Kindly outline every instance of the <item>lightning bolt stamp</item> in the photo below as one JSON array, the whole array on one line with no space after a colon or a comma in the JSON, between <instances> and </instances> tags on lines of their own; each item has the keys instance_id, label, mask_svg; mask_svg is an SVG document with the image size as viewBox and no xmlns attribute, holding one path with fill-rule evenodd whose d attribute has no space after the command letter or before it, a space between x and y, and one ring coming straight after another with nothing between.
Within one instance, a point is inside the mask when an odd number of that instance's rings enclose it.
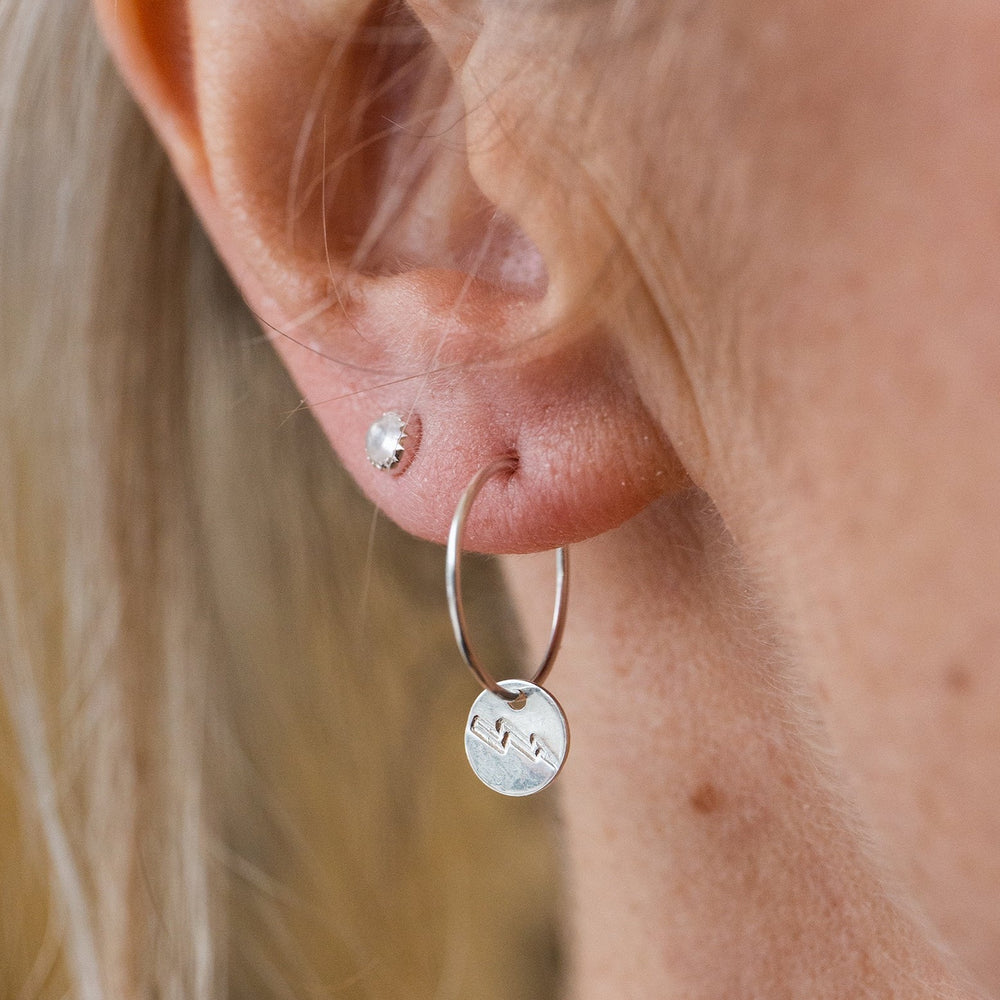
<instances>
[{"instance_id":1,"label":"lightning bolt stamp","mask_svg":"<svg viewBox=\"0 0 1000 1000\"><path fill-rule=\"evenodd\" d=\"M559 765L558 759L540 738L533 732L526 736L506 718L502 716L492 725L478 714L471 718L469 729L473 735L499 754L514 752L533 762L538 762L556 771Z\"/></svg>"}]
</instances>

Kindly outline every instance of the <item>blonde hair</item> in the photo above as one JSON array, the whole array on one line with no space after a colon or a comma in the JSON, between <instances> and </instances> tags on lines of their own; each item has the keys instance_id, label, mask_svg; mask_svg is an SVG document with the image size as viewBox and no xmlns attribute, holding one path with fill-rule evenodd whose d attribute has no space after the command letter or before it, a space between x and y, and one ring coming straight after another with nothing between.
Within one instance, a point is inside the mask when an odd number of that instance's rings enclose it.
<instances>
[{"instance_id":1,"label":"blonde hair","mask_svg":"<svg viewBox=\"0 0 1000 1000\"><path fill-rule=\"evenodd\" d=\"M494 798L466 775L458 730L475 689L461 671L440 599L440 553L400 535L358 497L294 393L208 246L157 145L111 70L83 1L8 0L0 4L0 410L0 800L6 820L0 835L0 981L7 997L367 997L550 996L555 985L554 867L546 808Z\"/></svg>"}]
</instances>

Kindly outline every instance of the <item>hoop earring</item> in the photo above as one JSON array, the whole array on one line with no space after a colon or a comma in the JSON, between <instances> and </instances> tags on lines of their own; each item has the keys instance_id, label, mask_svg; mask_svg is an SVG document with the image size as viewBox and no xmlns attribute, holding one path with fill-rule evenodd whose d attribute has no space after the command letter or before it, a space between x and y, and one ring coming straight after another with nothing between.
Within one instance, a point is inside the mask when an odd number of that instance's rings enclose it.
<instances>
[{"instance_id":1,"label":"hoop earring","mask_svg":"<svg viewBox=\"0 0 1000 1000\"><path fill-rule=\"evenodd\" d=\"M526 796L545 788L561 770L569 750L569 727L560 704L540 685L549 673L558 651L564 630L568 598L569 572L568 548L556 550L556 598L548 647L540 667L530 681L514 679L497 682L474 654L468 641L461 591L461 554L466 519L482 487L493 476L516 469L517 460L505 457L480 470L463 493L451 522L446 555L446 589L453 632L463 659L484 689L472 705L465 730L466 753L473 771L485 785L507 796Z\"/></svg>"}]
</instances>

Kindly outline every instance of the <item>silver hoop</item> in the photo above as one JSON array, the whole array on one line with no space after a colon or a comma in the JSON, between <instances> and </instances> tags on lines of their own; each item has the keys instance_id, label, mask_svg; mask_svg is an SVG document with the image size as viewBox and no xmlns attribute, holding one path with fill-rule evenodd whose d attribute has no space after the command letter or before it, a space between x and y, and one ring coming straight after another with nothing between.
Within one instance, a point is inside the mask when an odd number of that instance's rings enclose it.
<instances>
[{"instance_id":1,"label":"silver hoop","mask_svg":"<svg viewBox=\"0 0 1000 1000\"><path fill-rule=\"evenodd\" d=\"M446 589L451 620L456 641L464 661L484 688L506 701L516 701L522 694L502 687L481 664L469 645L461 591L461 553L467 515L486 481L499 473L516 469L518 461L511 457L505 457L483 468L473 479L462 495L453 518L448 538L446 561ZM568 597L569 571L568 548L562 547L556 551L556 596L548 647L541 665L529 683L540 685L549 672L559 649L565 625Z\"/></svg>"}]
</instances>

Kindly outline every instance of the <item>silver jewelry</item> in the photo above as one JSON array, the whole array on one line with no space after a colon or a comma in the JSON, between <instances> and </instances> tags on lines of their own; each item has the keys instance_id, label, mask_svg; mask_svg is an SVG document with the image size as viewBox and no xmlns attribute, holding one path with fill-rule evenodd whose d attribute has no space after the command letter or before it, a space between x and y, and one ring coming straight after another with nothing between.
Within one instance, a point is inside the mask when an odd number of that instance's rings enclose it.
<instances>
[{"instance_id":1,"label":"silver jewelry","mask_svg":"<svg viewBox=\"0 0 1000 1000\"><path fill-rule=\"evenodd\" d=\"M382 470L388 470L398 465L404 450L403 441L407 438L406 429L406 422L400 414L394 411L385 413L371 425L367 432L365 444L368 459L375 468Z\"/></svg>"},{"instance_id":2,"label":"silver jewelry","mask_svg":"<svg viewBox=\"0 0 1000 1000\"><path fill-rule=\"evenodd\" d=\"M556 598L548 647L540 667L530 681L513 679L497 682L479 661L469 645L461 591L461 553L466 518L482 487L492 476L515 470L517 462L512 458L503 458L482 469L467 487L458 504L449 533L446 560L446 588L452 625L461 656L484 689L471 708L465 730L465 744L468 760L477 776L489 787L505 795L522 796L537 792L550 783L561 770L569 750L569 729L562 707L540 684L548 674L558 652L565 625L568 596L569 569L568 548L556 550Z\"/></svg>"}]
</instances>

